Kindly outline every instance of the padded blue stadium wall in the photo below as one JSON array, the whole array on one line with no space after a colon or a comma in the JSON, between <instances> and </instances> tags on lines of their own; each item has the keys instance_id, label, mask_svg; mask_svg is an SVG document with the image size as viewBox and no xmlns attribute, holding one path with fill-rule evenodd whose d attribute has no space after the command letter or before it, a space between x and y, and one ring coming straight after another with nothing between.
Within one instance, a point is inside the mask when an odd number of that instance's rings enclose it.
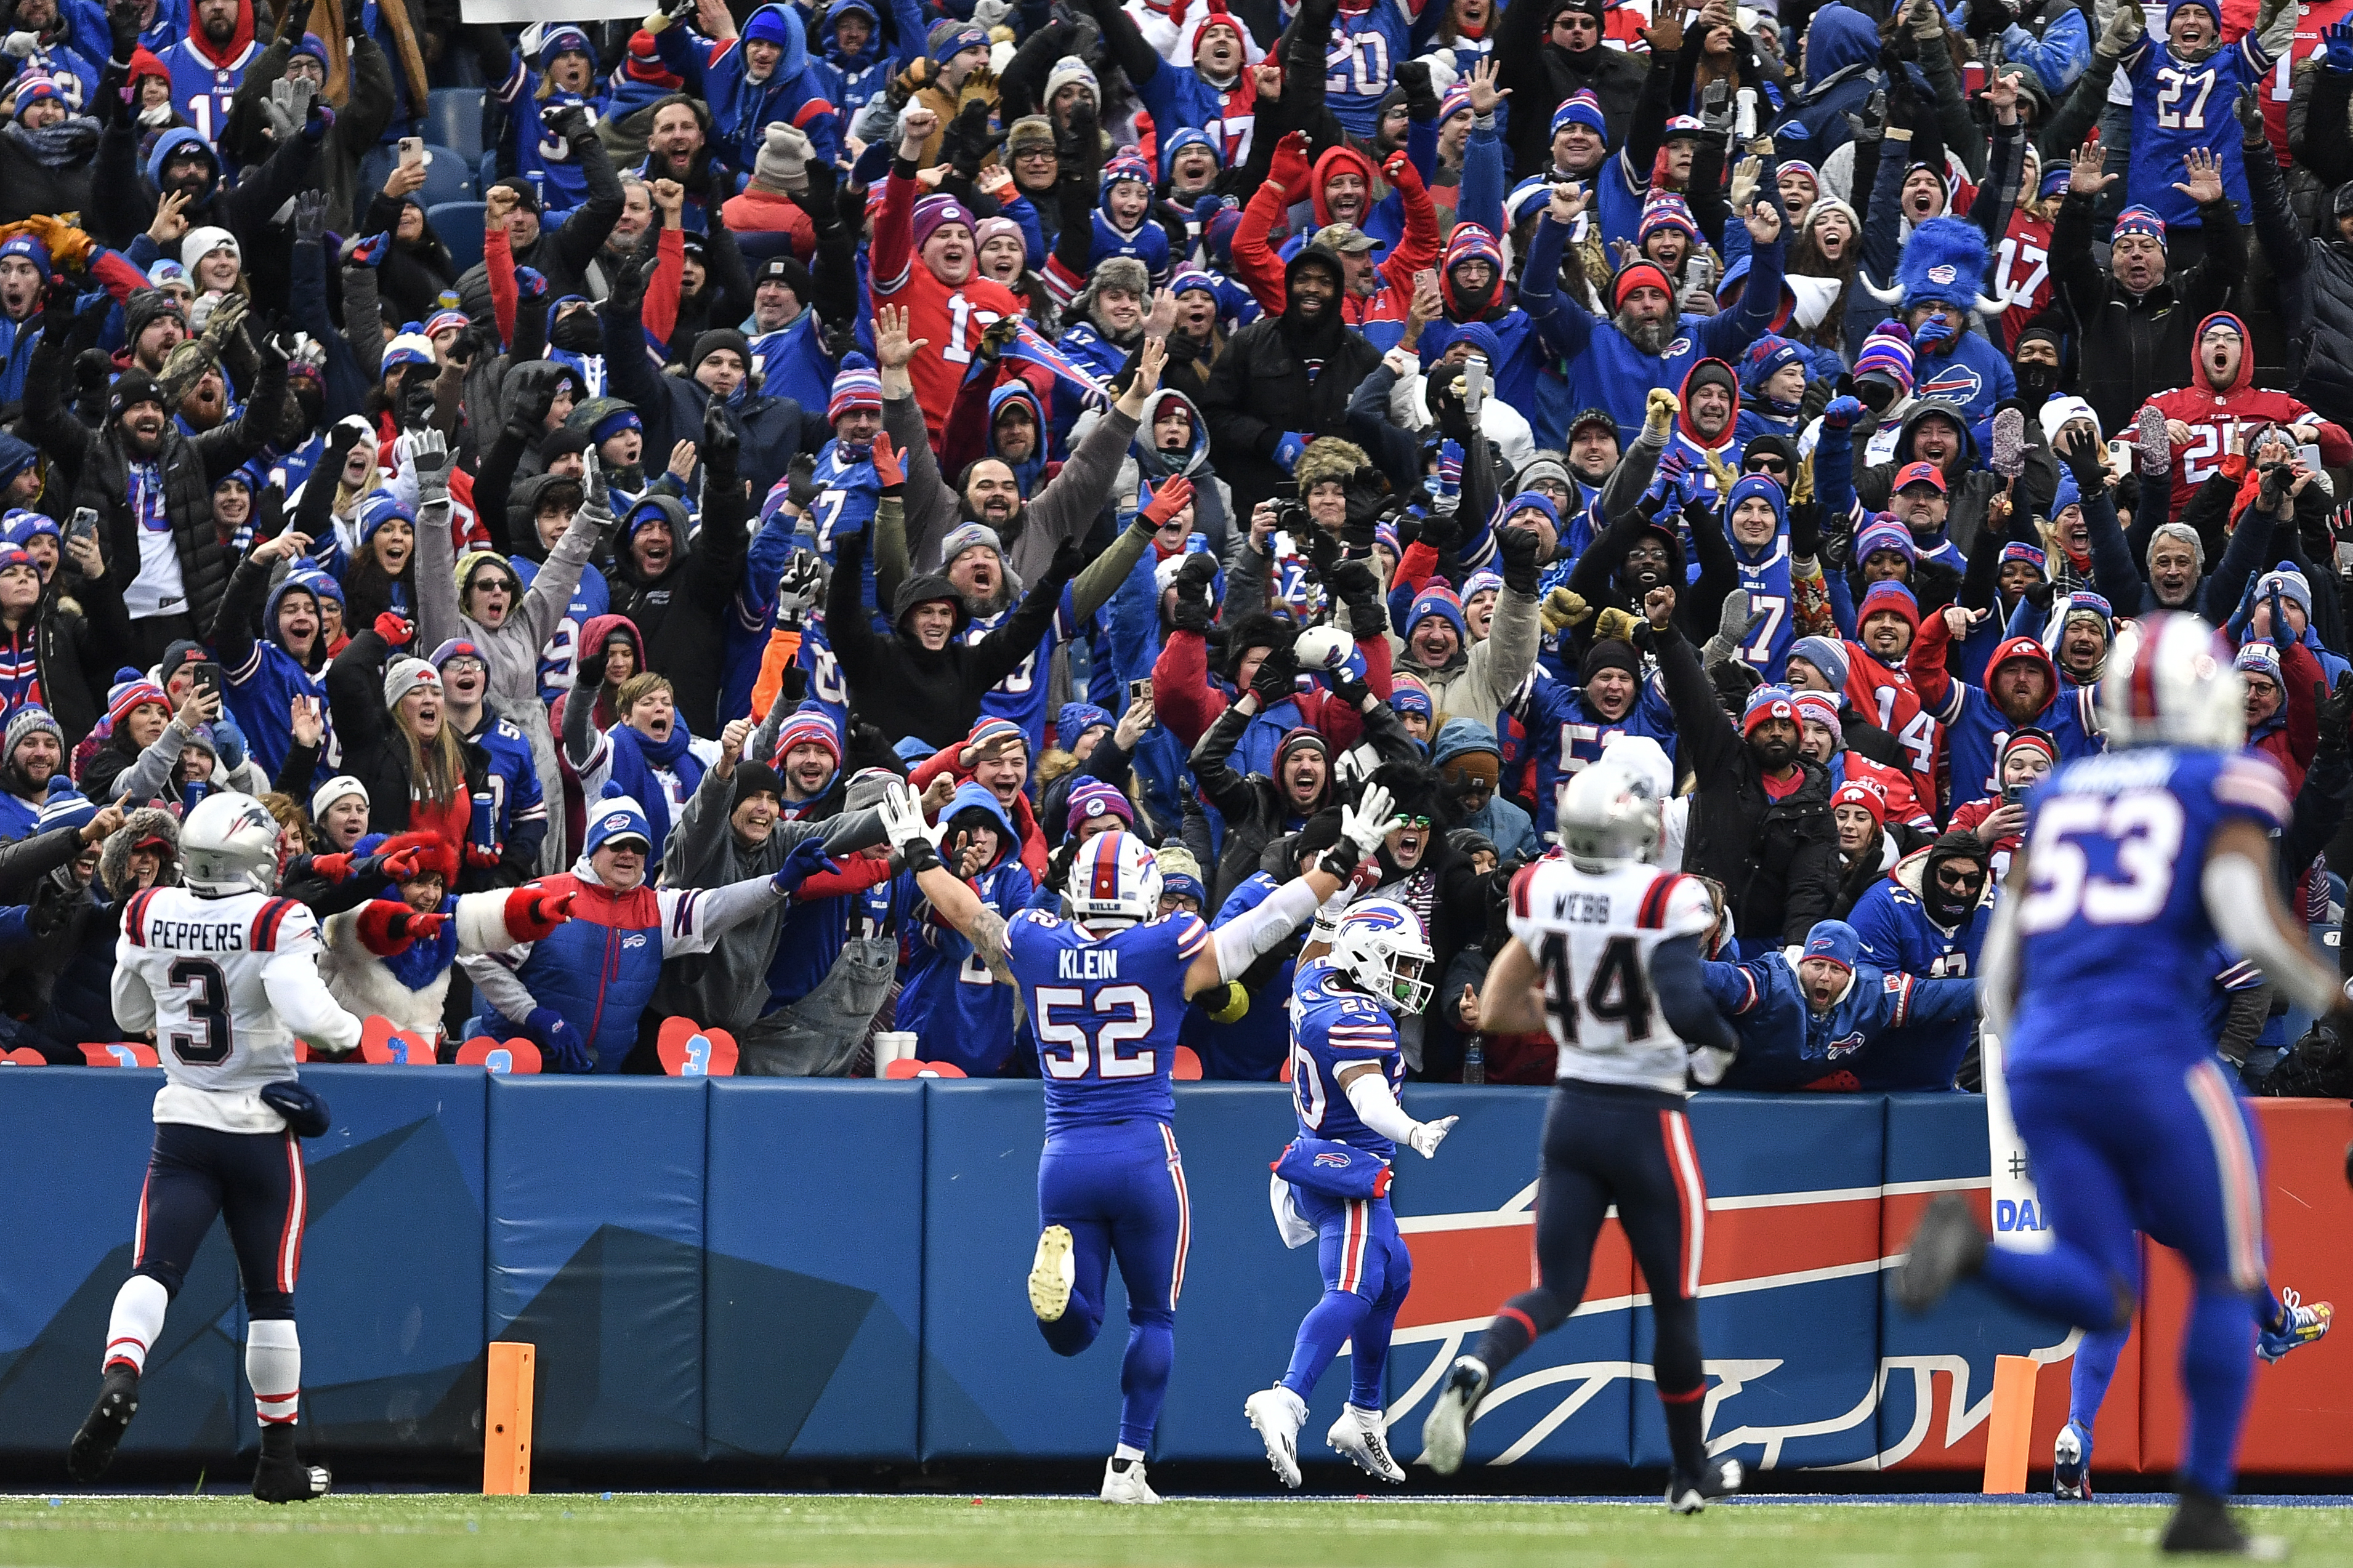
<instances>
[{"instance_id":1,"label":"padded blue stadium wall","mask_svg":"<svg viewBox=\"0 0 2353 1568\"><path fill-rule=\"evenodd\" d=\"M308 1068L334 1108L332 1131L309 1145L311 1211L298 1303L306 1352L306 1420L322 1454L364 1476L372 1460L423 1459L453 1469L478 1452L485 1341L525 1338L539 1346L537 1447L543 1468L638 1459L680 1465L1094 1458L1112 1445L1125 1304L1115 1287L1102 1341L1070 1362L1050 1354L1033 1326L1021 1287L1031 1251L1042 1112L1036 1083L510 1079L462 1068ZM1882 1373L1882 1356L1915 1351L1986 1388L1994 1353L2052 1346L2061 1335L2031 1319L1897 1321L1882 1303L1882 1193L1985 1184L1983 1102L1957 1096L1700 1097L1690 1112L1714 1211L1703 1313L1712 1365L1711 1428L1752 1462L1867 1466L1916 1425L1913 1379ZM0 1142L12 1167L12 1219L0 1229L0 1460L55 1459L88 1403L109 1303L127 1268L158 1073L128 1068L0 1071ZM1280 1374L1317 1284L1313 1249L1285 1250L1268 1213L1268 1163L1293 1131L1287 1090L1272 1085L1183 1085L1176 1111L1194 1226L1159 1460L1257 1460L1241 1401ZM1536 1148L1547 1096L1538 1089L1412 1089L1415 1113L1463 1118L1436 1161L1405 1160L1393 1194L1419 1272L1388 1370L1391 1410L1414 1406L1501 1297L1525 1284ZM1664 1432L1646 1384L1651 1316L1621 1244L1601 1248L1585 1310L1513 1368L1512 1397L1474 1431L1472 1458L1609 1465L1663 1463ZM217 1226L174 1308L126 1452L216 1465L253 1444L233 1258ZM1336 1415L1347 1386L1345 1357L1317 1394L1312 1434Z\"/></svg>"}]
</instances>

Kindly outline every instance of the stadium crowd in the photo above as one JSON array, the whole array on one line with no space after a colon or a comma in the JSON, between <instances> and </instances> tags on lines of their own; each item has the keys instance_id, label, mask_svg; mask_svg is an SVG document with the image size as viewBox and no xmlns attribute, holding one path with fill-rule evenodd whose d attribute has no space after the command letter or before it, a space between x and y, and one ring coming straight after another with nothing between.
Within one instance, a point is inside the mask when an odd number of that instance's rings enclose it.
<instances>
[{"instance_id":1,"label":"stadium crowd","mask_svg":"<svg viewBox=\"0 0 2353 1568\"><path fill-rule=\"evenodd\" d=\"M637 21L489 26L414 0L13 0L0 24L0 1050L64 1063L120 1035L107 996L121 901L175 875L175 821L212 790L258 795L281 823L285 889L324 916L337 998L431 1039L529 1039L550 1072L654 1071L663 1018L730 1030L748 1074L867 1073L882 1029L970 1076L1035 1075L1066 1059L893 858L873 809L892 775L921 791L950 864L997 911L1055 906L1085 839L1121 827L1157 845L1166 903L1217 922L1255 905L1339 837L1340 802L1377 780L1402 815L1356 885L1406 902L1430 928L1436 999L1400 1030L1417 1078L1549 1083L1549 1038L1480 1035L1476 1003L1516 868L1546 852L1556 784L1615 744L1655 744L1678 778L1664 861L1704 878L1721 913L1708 985L1743 1039L1731 1087L1800 1089L1972 1086L1973 968L2034 781L2102 745L2097 682L2119 623L2157 608L2200 610L2247 676L2250 743L2281 768L2296 804L2278 863L2314 921L2341 918L2353 689L2343 585L2353 519L2353 4L2001 0L1645 8L1595 0L981 0L673 5ZM1288 973L1303 932L1193 1005L1184 1034L1208 1078L1274 1079L1289 1060ZM2252 1086L2344 1092L2347 1046L2316 1028L2286 1055L2270 987L2217 954L2211 1026ZM485 922L456 900L529 884L571 896ZM482 115L480 166L448 142L440 91Z\"/></svg>"}]
</instances>

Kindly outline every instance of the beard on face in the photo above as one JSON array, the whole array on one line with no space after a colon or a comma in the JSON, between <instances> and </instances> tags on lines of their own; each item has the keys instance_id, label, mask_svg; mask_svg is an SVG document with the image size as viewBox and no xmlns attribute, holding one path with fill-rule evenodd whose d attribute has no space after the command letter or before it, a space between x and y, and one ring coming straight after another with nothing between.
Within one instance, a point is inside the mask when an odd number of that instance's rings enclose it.
<instances>
[{"instance_id":1,"label":"beard on face","mask_svg":"<svg viewBox=\"0 0 2353 1568\"><path fill-rule=\"evenodd\" d=\"M1617 315L1615 323L1620 331L1638 350L1646 354L1662 354L1672 341L1675 323L1671 318L1651 321L1641 321L1626 310L1621 310Z\"/></svg>"}]
</instances>

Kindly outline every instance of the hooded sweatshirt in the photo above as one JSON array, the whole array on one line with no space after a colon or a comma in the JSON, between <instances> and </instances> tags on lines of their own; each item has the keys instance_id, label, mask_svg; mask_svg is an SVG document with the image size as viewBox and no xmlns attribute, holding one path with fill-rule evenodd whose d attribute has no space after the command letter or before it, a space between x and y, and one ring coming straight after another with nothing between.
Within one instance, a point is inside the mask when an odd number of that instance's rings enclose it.
<instances>
[{"instance_id":1,"label":"hooded sweatshirt","mask_svg":"<svg viewBox=\"0 0 2353 1568\"><path fill-rule=\"evenodd\" d=\"M2168 421L2179 420L2191 428L2190 439L2172 444L2170 521L2179 521L2200 486L2221 468L2235 428L2240 451L2247 450L2258 432L2266 426L2311 422L2318 426L2322 461L2333 468L2353 464L2353 440L2342 426L2321 418L2306 404L2286 393L2255 385L2253 343L2242 319L2221 310L2203 319L2191 337L2191 363L2186 384L2151 397L2148 404ZM2214 384L2203 348L2207 331L2218 323L2237 327L2242 346L2236 374L2226 385Z\"/></svg>"},{"instance_id":2,"label":"hooded sweatshirt","mask_svg":"<svg viewBox=\"0 0 2353 1568\"><path fill-rule=\"evenodd\" d=\"M1944 724L1949 763L1950 799L1959 803L2000 792L1998 758L2013 725L1986 689L1950 679L1945 666L1950 638L1941 614L1923 619L1906 661L1921 706ZM2053 736L2060 765L2104 749L2096 720L2096 688L2067 686L2039 639L2015 637L1996 648L1986 665L1989 684L1997 680L2003 665L2014 659L2026 659L2044 670L2052 695L2043 710L2030 722Z\"/></svg>"},{"instance_id":3,"label":"hooded sweatshirt","mask_svg":"<svg viewBox=\"0 0 2353 1568\"><path fill-rule=\"evenodd\" d=\"M1010 985L972 984L968 973L987 973L968 938L934 914L916 926L905 943L909 952L896 1012L896 1027L919 1035L928 1059L952 1062L972 1077L997 1076L1010 1058L1015 1041L1014 995ZM938 816L944 825L970 810L984 813L997 831L997 855L968 884L986 905L1008 920L1029 905L1037 886L1018 855L1021 837L992 793L982 785L967 783L960 786ZM896 891L904 907L915 908L922 899L912 874L901 872ZM943 859L951 851L944 842Z\"/></svg>"}]
</instances>

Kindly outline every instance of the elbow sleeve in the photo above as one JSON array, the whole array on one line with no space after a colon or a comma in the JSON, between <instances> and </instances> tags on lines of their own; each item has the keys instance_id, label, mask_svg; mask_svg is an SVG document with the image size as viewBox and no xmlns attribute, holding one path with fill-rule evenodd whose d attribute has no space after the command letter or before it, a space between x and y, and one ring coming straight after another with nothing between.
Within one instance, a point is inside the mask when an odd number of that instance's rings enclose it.
<instances>
[{"instance_id":1,"label":"elbow sleeve","mask_svg":"<svg viewBox=\"0 0 2353 1568\"><path fill-rule=\"evenodd\" d=\"M1403 1144L1419 1124L1398 1105L1384 1076L1376 1071L1359 1074L1349 1081L1345 1091L1360 1121L1377 1135Z\"/></svg>"}]
</instances>

